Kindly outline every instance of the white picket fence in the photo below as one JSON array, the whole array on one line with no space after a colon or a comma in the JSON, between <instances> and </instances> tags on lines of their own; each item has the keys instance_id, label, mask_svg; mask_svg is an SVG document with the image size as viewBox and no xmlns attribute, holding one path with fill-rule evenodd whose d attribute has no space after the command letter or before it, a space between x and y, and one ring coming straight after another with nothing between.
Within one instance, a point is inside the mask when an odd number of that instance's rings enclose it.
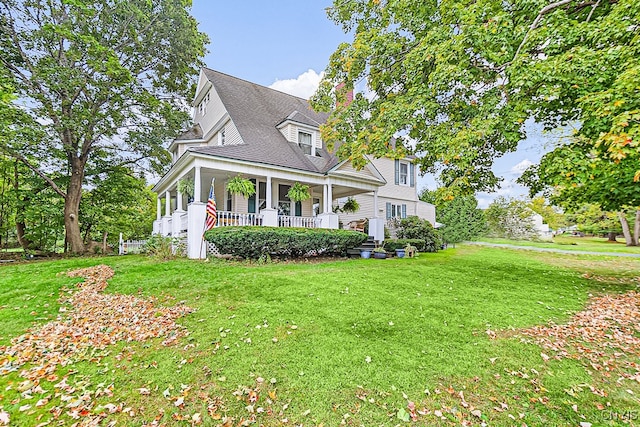
<instances>
[{"instance_id":1,"label":"white picket fence","mask_svg":"<svg viewBox=\"0 0 640 427\"><path fill-rule=\"evenodd\" d=\"M132 254L140 254L144 245L146 244L146 240L123 240L121 233L119 243L119 255Z\"/></svg>"}]
</instances>

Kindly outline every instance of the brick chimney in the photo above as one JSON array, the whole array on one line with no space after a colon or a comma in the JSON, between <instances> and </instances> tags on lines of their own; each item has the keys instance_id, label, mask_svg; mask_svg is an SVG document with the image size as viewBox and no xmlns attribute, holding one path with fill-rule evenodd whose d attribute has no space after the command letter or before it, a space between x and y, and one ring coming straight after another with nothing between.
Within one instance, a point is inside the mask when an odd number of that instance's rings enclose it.
<instances>
[{"instance_id":1,"label":"brick chimney","mask_svg":"<svg viewBox=\"0 0 640 427\"><path fill-rule=\"evenodd\" d=\"M354 95L353 92L353 88L346 93L344 95L345 99L344 102L337 102L336 107L343 106L349 106L353 100ZM336 93L338 93L344 90L343 88L347 85L343 82L336 86Z\"/></svg>"}]
</instances>

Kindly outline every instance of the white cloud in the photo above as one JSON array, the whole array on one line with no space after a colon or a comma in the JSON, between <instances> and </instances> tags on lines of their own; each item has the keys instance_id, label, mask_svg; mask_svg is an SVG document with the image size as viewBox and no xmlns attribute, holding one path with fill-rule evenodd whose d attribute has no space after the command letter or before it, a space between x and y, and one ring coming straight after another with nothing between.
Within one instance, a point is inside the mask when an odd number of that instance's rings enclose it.
<instances>
[{"instance_id":1,"label":"white cloud","mask_svg":"<svg viewBox=\"0 0 640 427\"><path fill-rule=\"evenodd\" d=\"M269 87L273 89L306 99L309 99L316 91L323 76L324 72L319 73L319 74L312 69L310 69L299 76L293 79L277 80L272 84Z\"/></svg>"},{"instance_id":2,"label":"white cloud","mask_svg":"<svg viewBox=\"0 0 640 427\"><path fill-rule=\"evenodd\" d=\"M510 173L518 176L522 175L527 168L532 165L533 165L533 162L528 159L525 159L515 165L510 169Z\"/></svg>"}]
</instances>

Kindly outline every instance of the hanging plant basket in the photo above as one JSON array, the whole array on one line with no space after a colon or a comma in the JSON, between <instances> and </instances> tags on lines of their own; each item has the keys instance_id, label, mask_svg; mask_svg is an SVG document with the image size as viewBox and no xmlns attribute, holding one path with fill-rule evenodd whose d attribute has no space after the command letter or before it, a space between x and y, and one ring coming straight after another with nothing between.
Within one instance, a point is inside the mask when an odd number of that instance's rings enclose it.
<instances>
[{"instance_id":1,"label":"hanging plant basket","mask_svg":"<svg viewBox=\"0 0 640 427\"><path fill-rule=\"evenodd\" d=\"M304 185L297 182L292 185L287 194L287 196L291 201L296 202L300 202L308 200L311 197L308 185Z\"/></svg>"},{"instance_id":2,"label":"hanging plant basket","mask_svg":"<svg viewBox=\"0 0 640 427\"><path fill-rule=\"evenodd\" d=\"M186 195L189 202L193 201L194 192L195 188L195 183L193 179L189 178L184 178L177 181L177 191L182 194Z\"/></svg>"},{"instance_id":3,"label":"hanging plant basket","mask_svg":"<svg viewBox=\"0 0 640 427\"><path fill-rule=\"evenodd\" d=\"M229 180L227 183L227 190L232 194L241 194L243 197L248 198L256 193L255 186L250 180L238 175Z\"/></svg>"},{"instance_id":4,"label":"hanging plant basket","mask_svg":"<svg viewBox=\"0 0 640 427\"><path fill-rule=\"evenodd\" d=\"M349 197L346 202L342 205L341 211L345 213L354 213L358 211L360 207L358 202L353 198Z\"/></svg>"}]
</instances>

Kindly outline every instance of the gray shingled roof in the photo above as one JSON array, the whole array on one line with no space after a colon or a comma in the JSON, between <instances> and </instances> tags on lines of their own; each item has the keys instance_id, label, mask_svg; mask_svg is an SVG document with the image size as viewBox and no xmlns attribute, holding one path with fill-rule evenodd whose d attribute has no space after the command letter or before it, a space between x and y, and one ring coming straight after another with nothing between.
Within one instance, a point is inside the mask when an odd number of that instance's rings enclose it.
<instances>
[{"instance_id":1,"label":"gray shingled roof","mask_svg":"<svg viewBox=\"0 0 640 427\"><path fill-rule=\"evenodd\" d=\"M200 124L195 124L192 128L187 131L184 132L175 139L178 140L183 140L202 139L203 135L203 132L201 127Z\"/></svg>"},{"instance_id":2,"label":"gray shingled roof","mask_svg":"<svg viewBox=\"0 0 640 427\"><path fill-rule=\"evenodd\" d=\"M324 173L338 163L337 157L322 149L320 157L311 157L304 154L296 144L288 141L277 128L278 124L288 120L314 126L324 123L328 119L328 114L313 111L307 100L300 98L209 69L203 68L204 73L213 85L245 144L228 146L213 146L189 148L193 152L284 167L313 172Z\"/></svg>"}]
</instances>

